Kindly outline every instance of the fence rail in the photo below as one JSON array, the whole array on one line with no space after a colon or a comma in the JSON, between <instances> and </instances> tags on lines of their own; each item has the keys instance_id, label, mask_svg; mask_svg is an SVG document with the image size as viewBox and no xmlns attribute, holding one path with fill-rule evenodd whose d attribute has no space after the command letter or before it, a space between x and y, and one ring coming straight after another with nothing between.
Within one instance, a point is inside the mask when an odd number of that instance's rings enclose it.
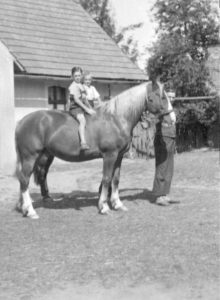
<instances>
[{"instance_id":1,"label":"fence rail","mask_svg":"<svg viewBox=\"0 0 220 300\"><path fill-rule=\"evenodd\" d=\"M212 100L216 98L216 96L199 96L195 97L175 97L174 101L195 101L193 100L199 101L208 100Z\"/></svg>"}]
</instances>

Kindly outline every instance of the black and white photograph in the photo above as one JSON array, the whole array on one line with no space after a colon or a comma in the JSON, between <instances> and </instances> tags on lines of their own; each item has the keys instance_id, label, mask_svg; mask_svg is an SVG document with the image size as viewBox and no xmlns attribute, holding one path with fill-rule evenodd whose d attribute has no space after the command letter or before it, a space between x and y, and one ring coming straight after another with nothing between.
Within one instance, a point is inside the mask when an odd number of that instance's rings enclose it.
<instances>
[{"instance_id":1,"label":"black and white photograph","mask_svg":"<svg viewBox=\"0 0 220 300\"><path fill-rule=\"evenodd\" d=\"M0 0L0 300L220 300L220 0Z\"/></svg>"}]
</instances>

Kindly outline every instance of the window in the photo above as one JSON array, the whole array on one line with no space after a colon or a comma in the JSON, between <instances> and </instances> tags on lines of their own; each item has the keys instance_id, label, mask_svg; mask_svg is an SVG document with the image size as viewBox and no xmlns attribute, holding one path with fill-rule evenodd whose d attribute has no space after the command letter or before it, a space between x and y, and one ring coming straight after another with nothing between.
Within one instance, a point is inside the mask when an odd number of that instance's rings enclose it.
<instances>
[{"instance_id":1,"label":"window","mask_svg":"<svg viewBox=\"0 0 220 300\"><path fill-rule=\"evenodd\" d=\"M62 104L60 105L65 105L67 102L67 93L66 88L58 86L52 86L48 87L48 103L54 105L54 107L55 109L57 105Z\"/></svg>"}]
</instances>

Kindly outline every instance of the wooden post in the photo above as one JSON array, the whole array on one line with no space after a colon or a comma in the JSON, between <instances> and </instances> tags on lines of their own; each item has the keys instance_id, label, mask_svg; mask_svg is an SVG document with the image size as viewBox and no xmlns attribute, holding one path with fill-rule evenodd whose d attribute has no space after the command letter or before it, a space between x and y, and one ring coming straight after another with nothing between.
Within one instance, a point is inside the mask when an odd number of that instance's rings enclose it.
<instances>
[{"instance_id":1,"label":"wooden post","mask_svg":"<svg viewBox=\"0 0 220 300\"><path fill-rule=\"evenodd\" d=\"M108 84L108 96L110 100L111 98L111 84Z\"/></svg>"},{"instance_id":2,"label":"wooden post","mask_svg":"<svg viewBox=\"0 0 220 300\"><path fill-rule=\"evenodd\" d=\"M13 58L6 47L0 41L0 172L5 175L12 175L15 170L15 165L16 157L14 137L15 129L15 124L14 91L14 62Z\"/></svg>"}]
</instances>

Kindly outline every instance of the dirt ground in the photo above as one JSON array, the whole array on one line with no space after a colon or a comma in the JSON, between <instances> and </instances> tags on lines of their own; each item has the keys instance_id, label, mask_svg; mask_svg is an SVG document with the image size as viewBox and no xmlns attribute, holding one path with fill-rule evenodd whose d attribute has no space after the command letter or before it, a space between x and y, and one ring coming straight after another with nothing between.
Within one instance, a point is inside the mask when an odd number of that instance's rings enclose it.
<instances>
[{"instance_id":1,"label":"dirt ground","mask_svg":"<svg viewBox=\"0 0 220 300\"><path fill-rule=\"evenodd\" d=\"M15 178L0 175L0 300L112 300L194 300L198 299L209 300L220 300L220 249L219 245L220 221L220 191L219 152L205 150L175 155L175 174L172 187L172 197L181 202L167 207L162 207L151 204L151 191L154 173L154 160L123 160L120 186L121 198L130 211L126 212L113 212L108 216L98 215L97 204L97 192L101 179L102 161L98 160L77 164L68 164L56 160L49 173L49 183L51 194L55 198L55 202L46 204L41 201L38 187L31 183L31 192L37 212L40 216L40 220L30 220L13 210L18 197L18 184Z\"/></svg>"}]
</instances>

